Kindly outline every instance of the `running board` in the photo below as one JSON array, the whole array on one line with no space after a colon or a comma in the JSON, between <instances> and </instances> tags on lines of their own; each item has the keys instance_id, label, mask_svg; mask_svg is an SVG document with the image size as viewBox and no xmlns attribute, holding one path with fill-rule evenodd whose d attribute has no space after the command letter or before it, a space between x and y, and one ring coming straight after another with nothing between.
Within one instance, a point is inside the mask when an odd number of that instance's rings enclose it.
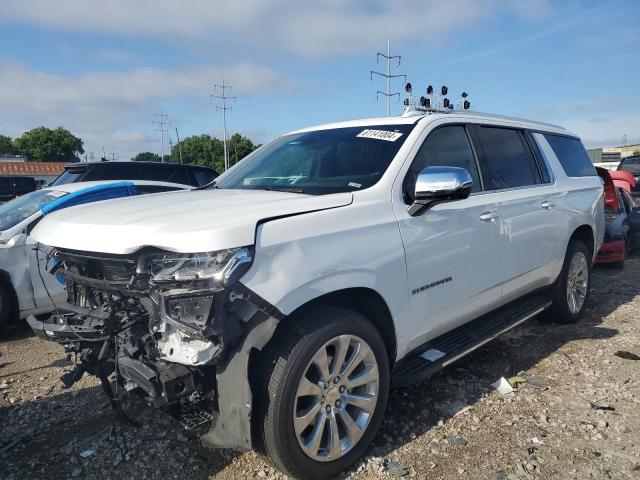
<instances>
[{"instance_id":1,"label":"running board","mask_svg":"<svg viewBox=\"0 0 640 480\"><path fill-rule=\"evenodd\" d=\"M551 305L551 301L548 295L538 293L513 302L458 327L428 342L411 353L397 363L393 370L392 381L394 385L399 386L418 382L425 379L469 353L494 339L504 333L540 313Z\"/></svg>"}]
</instances>

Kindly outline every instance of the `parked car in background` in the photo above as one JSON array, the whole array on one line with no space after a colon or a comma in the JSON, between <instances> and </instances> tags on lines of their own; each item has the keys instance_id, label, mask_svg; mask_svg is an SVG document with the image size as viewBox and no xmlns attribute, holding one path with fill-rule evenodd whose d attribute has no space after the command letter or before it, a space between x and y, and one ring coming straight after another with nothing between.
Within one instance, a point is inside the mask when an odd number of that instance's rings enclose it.
<instances>
[{"instance_id":1,"label":"parked car in background","mask_svg":"<svg viewBox=\"0 0 640 480\"><path fill-rule=\"evenodd\" d=\"M0 175L0 202L5 202L25 194L37 190L37 185L35 180L33 177L13 175Z\"/></svg>"},{"instance_id":2,"label":"parked car in background","mask_svg":"<svg viewBox=\"0 0 640 480\"><path fill-rule=\"evenodd\" d=\"M623 195L624 189L616 186L608 170L597 167L596 169L604 185L605 234L603 243L599 250L595 263L606 264L622 268L631 245L630 222L630 210L624 206Z\"/></svg>"},{"instance_id":3,"label":"parked car in background","mask_svg":"<svg viewBox=\"0 0 640 480\"><path fill-rule=\"evenodd\" d=\"M49 312L53 309L55 301L63 301L66 297L63 286L57 278L44 271L46 264L46 252L38 248L35 241L30 237L30 232L43 217L53 211L81 204L128 196L191 189L183 185L161 182L139 181L123 181L121 182L86 182L65 184L46 188L29 193L0 206L0 328L12 319L25 318L31 314L40 314Z\"/></svg>"},{"instance_id":4,"label":"parked car in background","mask_svg":"<svg viewBox=\"0 0 640 480\"><path fill-rule=\"evenodd\" d=\"M640 204L637 199L633 197L624 189L621 194L623 204L629 218L629 245L627 251L632 252L637 251L640 247Z\"/></svg>"},{"instance_id":5,"label":"parked car in background","mask_svg":"<svg viewBox=\"0 0 640 480\"><path fill-rule=\"evenodd\" d=\"M550 321L572 323L580 320L589 296L592 262L604 236L603 187L579 138L559 126L469 112L424 113L408 110L403 116L356 120L298 130L273 140L224 173L209 190L112 201L54 213L37 225L33 237L49 246L67 285L68 299L51 317L27 317L35 334L77 353L76 369L63 378L69 385L85 371L99 375L103 385L110 385L108 375L117 382L116 395L141 395L155 408L170 407L192 428L192 417L211 426L202 441L215 448L258 449L290 476L325 480L349 469L368 448L383 418L390 386L419 382L506 331L543 312ZM114 389L104 388L113 399Z\"/></svg>"},{"instance_id":6,"label":"parked car in background","mask_svg":"<svg viewBox=\"0 0 640 480\"><path fill-rule=\"evenodd\" d=\"M640 198L640 156L631 156L623 159L618 166L617 170L631 173L634 177L636 182L635 188L633 188L631 193L634 198Z\"/></svg>"},{"instance_id":7,"label":"parked car in background","mask_svg":"<svg viewBox=\"0 0 640 480\"><path fill-rule=\"evenodd\" d=\"M616 186L622 188L631 194L635 190L637 186L637 182L633 174L626 171L621 171L616 170L612 171L608 171L613 181Z\"/></svg>"},{"instance_id":8,"label":"parked car in background","mask_svg":"<svg viewBox=\"0 0 640 480\"><path fill-rule=\"evenodd\" d=\"M160 181L199 187L210 184L218 175L216 171L208 167L193 165L187 165L171 163L147 162L105 161L107 162L78 162L65 165L65 172L50 185L54 186L74 182L113 180L139 180Z\"/></svg>"}]
</instances>

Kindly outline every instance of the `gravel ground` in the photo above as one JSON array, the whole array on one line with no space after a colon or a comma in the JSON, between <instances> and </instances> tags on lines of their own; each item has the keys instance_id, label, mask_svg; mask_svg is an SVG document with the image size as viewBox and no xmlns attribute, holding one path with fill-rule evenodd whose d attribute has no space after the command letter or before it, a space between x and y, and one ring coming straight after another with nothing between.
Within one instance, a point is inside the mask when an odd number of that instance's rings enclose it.
<instances>
[{"instance_id":1,"label":"gravel ground","mask_svg":"<svg viewBox=\"0 0 640 480\"><path fill-rule=\"evenodd\" d=\"M384 423L366 459L345 477L368 479L398 477L440 479L509 479L513 478L608 479L640 478L640 361L619 351L640 355L640 258L630 259L623 271L600 267L594 271L593 290L586 319L574 326L549 325L533 320L478 350L424 383L392 392ZM285 478L256 454L209 450L201 446L195 433L184 431L174 419L136 403L127 406L127 412L142 425L135 426L116 420L95 378L87 376L70 389L63 390L58 379L68 365L59 346L32 337L25 325L17 325L0 336L0 479L50 479L83 478L92 479L183 478L188 475L190 479ZM519 374L528 381L518 384L514 392L504 398L489 385L502 376L509 378Z\"/></svg>"}]
</instances>

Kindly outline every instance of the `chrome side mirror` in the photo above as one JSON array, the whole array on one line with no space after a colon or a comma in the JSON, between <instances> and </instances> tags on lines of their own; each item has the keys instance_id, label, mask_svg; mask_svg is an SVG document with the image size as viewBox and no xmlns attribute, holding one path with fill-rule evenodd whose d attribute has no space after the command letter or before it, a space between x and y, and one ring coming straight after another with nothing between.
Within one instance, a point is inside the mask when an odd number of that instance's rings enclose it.
<instances>
[{"instance_id":1,"label":"chrome side mirror","mask_svg":"<svg viewBox=\"0 0 640 480\"><path fill-rule=\"evenodd\" d=\"M443 167L435 166L426 168L420 172L416 180L414 202L408 207L408 212L412 217L423 213L428 209L436 204L446 202L467 198L470 195L473 183L472 177L466 169L457 167Z\"/></svg>"}]
</instances>

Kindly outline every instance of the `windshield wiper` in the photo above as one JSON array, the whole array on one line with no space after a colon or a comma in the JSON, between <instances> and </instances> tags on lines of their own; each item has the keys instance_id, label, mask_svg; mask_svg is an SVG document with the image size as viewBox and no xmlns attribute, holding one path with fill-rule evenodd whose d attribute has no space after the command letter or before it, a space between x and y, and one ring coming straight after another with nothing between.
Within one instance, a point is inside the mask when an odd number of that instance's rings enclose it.
<instances>
[{"instance_id":1,"label":"windshield wiper","mask_svg":"<svg viewBox=\"0 0 640 480\"><path fill-rule=\"evenodd\" d=\"M305 193L304 189L298 187L278 186L264 186L256 189L271 191L286 192L303 194Z\"/></svg>"}]
</instances>

